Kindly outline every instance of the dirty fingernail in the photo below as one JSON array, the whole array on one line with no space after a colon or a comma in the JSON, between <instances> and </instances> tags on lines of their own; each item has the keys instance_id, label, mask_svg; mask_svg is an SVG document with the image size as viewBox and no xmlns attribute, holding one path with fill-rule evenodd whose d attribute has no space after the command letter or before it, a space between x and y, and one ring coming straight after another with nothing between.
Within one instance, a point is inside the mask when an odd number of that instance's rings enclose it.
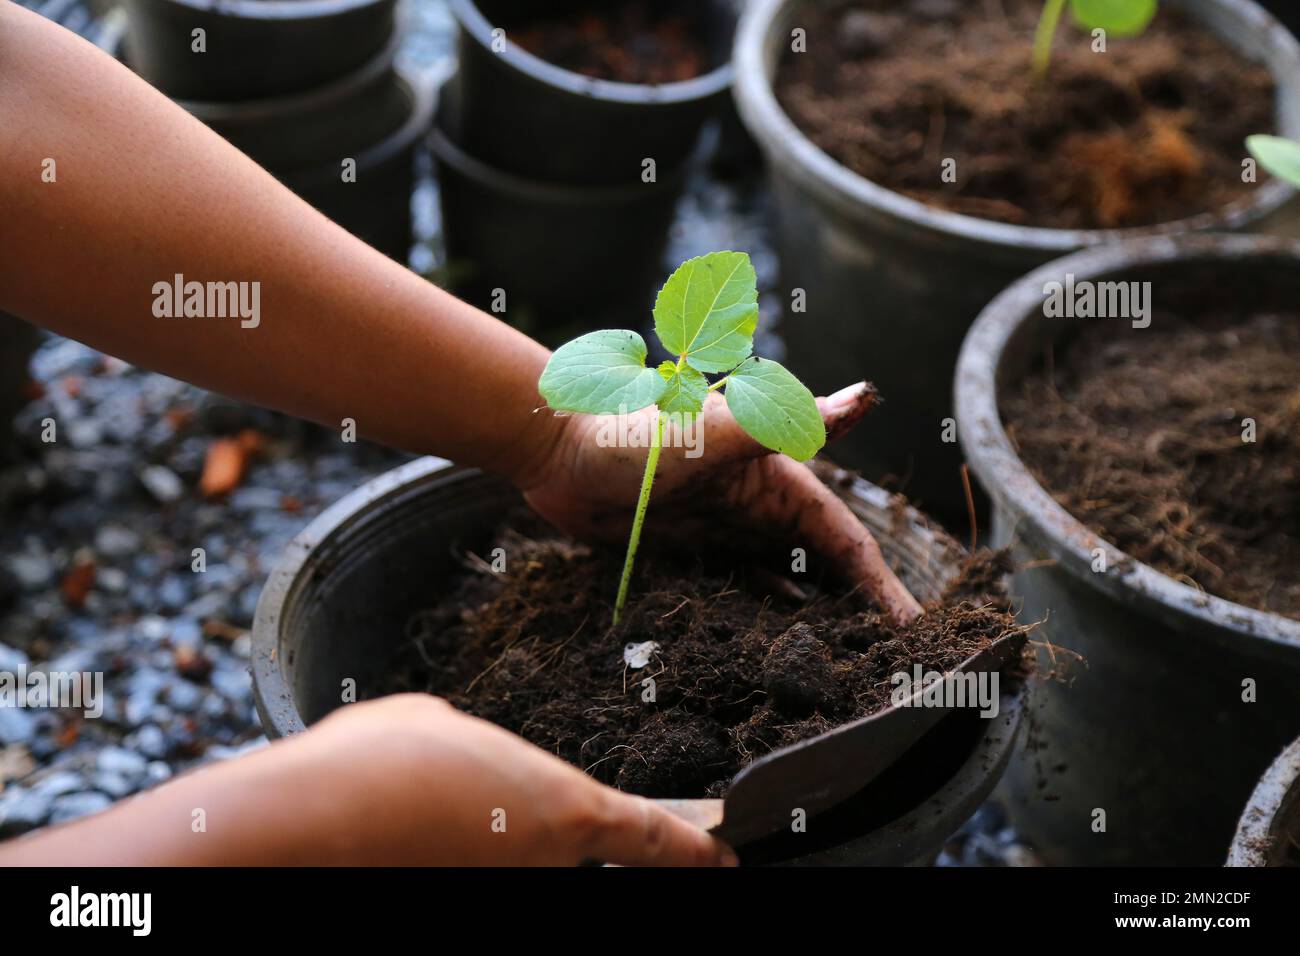
<instances>
[{"instance_id":1,"label":"dirty fingernail","mask_svg":"<svg viewBox=\"0 0 1300 956\"><path fill-rule=\"evenodd\" d=\"M868 386L866 382L862 381L839 390L826 398L826 406L828 411L832 413L841 413L854 407L860 400Z\"/></svg>"}]
</instances>

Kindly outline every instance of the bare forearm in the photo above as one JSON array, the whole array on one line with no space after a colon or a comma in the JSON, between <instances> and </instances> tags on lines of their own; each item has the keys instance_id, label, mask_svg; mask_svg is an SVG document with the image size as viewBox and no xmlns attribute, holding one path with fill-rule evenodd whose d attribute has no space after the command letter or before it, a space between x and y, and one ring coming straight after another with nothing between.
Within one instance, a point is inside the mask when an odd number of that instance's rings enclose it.
<instances>
[{"instance_id":1,"label":"bare forearm","mask_svg":"<svg viewBox=\"0 0 1300 956\"><path fill-rule=\"evenodd\" d=\"M329 222L231 146L105 54L70 33L6 1L0 4L0 308L139 364L241 398L334 426L351 417L363 434L411 450L433 452L510 473L525 469L548 439L549 416L534 416L536 381L548 354L542 346L426 282ZM259 282L260 312L256 328L236 317L156 317L154 285L179 275L189 282ZM43 181L47 158L54 160L54 182Z\"/></svg>"}]
</instances>

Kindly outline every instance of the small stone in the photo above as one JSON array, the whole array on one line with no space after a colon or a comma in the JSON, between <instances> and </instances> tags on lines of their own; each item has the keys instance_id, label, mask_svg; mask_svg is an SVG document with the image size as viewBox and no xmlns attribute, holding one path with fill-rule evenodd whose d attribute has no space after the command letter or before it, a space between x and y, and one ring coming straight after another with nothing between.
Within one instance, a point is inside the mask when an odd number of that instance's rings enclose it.
<instances>
[{"instance_id":1,"label":"small stone","mask_svg":"<svg viewBox=\"0 0 1300 956\"><path fill-rule=\"evenodd\" d=\"M170 749L165 734L156 724L146 724L133 734L129 736L125 742L135 750L147 757L158 760L166 756Z\"/></svg>"},{"instance_id":2,"label":"small stone","mask_svg":"<svg viewBox=\"0 0 1300 956\"><path fill-rule=\"evenodd\" d=\"M11 786L0 800L0 836L16 835L44 824L47 820L50 813L52 798L30 789Z\"/></svg>"},{"instance_id":3,"label":"small stone","mask_svg":"<svg viewBox=\"0 0 1300 956\"><path fill-rule=\"evenodd\" d=\"M241 669L237 671L229 668L217 667L210 675L209 679L212 687L228 700L238 703L248 699L251 695L251 680L247 672Z\"/></svg>"},{"instance_id":4,"label":"small stone","mask_svg":"<svg viewBox=\"0 0 1300 956\"><path fill-rule=\"evenodd\" d=\"M118 773L98 772L92 779L92 785L94 789L106 794L115 800L128 796L136 790L131 781Z\"/></svg>"},{"instance_id":5,"label":"small stone","mask_svg":"<svg viewBox=\"0 0 1300 956\"><path fill-rule=\"evenodd\" d=\"M30 549L11 555L6 561L7 569L24 589L29 591L44 589L53 582L55 575L55 567L49 555L42 549Z\"/></svg>"},{"instance_id":6,"label":"small stone","mask_svg":"<svg viewBox=\"0 0 1300 956\"><path fill-rule=\"evenodd\" d=\"M34 740L37 732L37 723L34 716L28 710L5 706L0 708L0 745L29 744Z\"/></svg>"},{"instance_id":7,"label":"small stone","mask_svg":"<svg viewBox=\"0 0 1300 956\"><path fill-rule=\"evenodd\" d=\"M65 822L105 810L112 804L112 800L106 794L90 791L63 795L54 800L51 807L49 820L52 825Z\"/></svg>"},{"instance_id":8,"label":"small stone","mask_svg":"<svg viewBox=\"0 0 1300 956\"><path fill-rule=\"evenodd\" d=\"M96 534L94 546L97 553L107 558L122 558L130 555L140 547L140 536L132 530L119 525L105 525Z\"/></svg>"},{"instance_id":9,"label":"small stone","mask_svg":"<svg viewBox=\"0 0 1300 956\"><path fill-rule=\"evenodd\" d=\"M69 442L74 448L83 449L93 448L101 444L103 440L103 428L99 421L93 418L83 418L74 420L68 425L66 432Z\"/></svg>"},{"instance_id":10,"label":"small stone","mask_svg":"<svg viewBox=\"0 0 1300 956\"><path fill-rule=\"evenodd\" d=\"M45 797L52 798L84 789L85 783L81 775L70 771L58 771L37 782L31 789Z\"/></svg>"},{"instance_id":11,"label":"small stone","mask_svg":"<svg viewBox=\"0 0 1300 956\"><path fill-rule=\"evenodd\" d=\"M0 642L0 672L15 674L29 665L29 659L26 653Z\"/></svg>"},{"instance_id":12,"label":"small stone","mask_svg":"<svg viewBox=\"0 0 1300 956\"><path fill-rule=\"evenodd\" d=\"M159 465L151 465L144 468L138 473L142 483L152 496L161 503L170 503L180 498L184 490L183 485L179 477L167 467Z\"/></svg>"},{"instance_id":13,"label":"small stone","mask_svg":"<svg viewBox=\"0 0 1300 956\"><path fill-rule=\"evenodd\" d=\"M229 505L233 510L242 511L279 510L283 496L279 490L272 488L256 487L239 487L230 494Z\"/></svg>"},{"instance_id":14,"label":"small stone","mask_svg":"<svg viewBox=\"0 0 1300 956\"><path fill-rule=\"evenodd\" d=\"M143 777L146 772L147 760L139 754L121 747L105 747L98 753L96 761L96 769L103 773L115 773L131 779Z\"/></svg>"},{"instance_id":15,"label":"small stone","mask_svg":"<svg viewBox=\"0 0 1300 956\"><path fill-rule=\"evenodd\" d=\"M129 588L129 579L125 572L116 568L102 567L97 570L96 577L96 586L111 594L125 594Z\"/></svg>"},{"instance_id":16,"label":"small stone","mask_svg":"<svg viewBox=\"0 0 1300 956\"><path fill-rule=\"evenodd\" d=\"M182 713L192 713L200 708L203 700L203 693L199 688L185 680L177 680L167 687L167 701L169 706Z\"/></svg>"},{"instance_id":17,"label":"small stone","mask_svg":"<svg viewBox=\"0 0 1300 956\"><path fill-rule=\"evenodd\" d=\"M142 637L150 643L156 643L160 642L169 635L169 627L166 619L158 615L147 615L137 620L137 627Z\"/></svg>"},{"instance_id":18,"label":"small stone","mask_svg":"<svg viewBox=\"0 0 1300 956\"><path fill-rule=\"evenodd\" d=\"M170 621L170 639L173 646L177 648L183 647L196 650L202 647L203 643L202 627L197 619L187 616L177 616Z\"/></svg>"},{"instance_id":19,"label":"small stone","mask_svg":"<svg viewBox=\"0 0 1300 956\"><path fill-rule=\"evenodd\" d=\"M174 611L180 610L191 597L186 586L177 575L168 575L163 581L157 592L158 601L164 608Z\"/></svg>"}]
</instances>

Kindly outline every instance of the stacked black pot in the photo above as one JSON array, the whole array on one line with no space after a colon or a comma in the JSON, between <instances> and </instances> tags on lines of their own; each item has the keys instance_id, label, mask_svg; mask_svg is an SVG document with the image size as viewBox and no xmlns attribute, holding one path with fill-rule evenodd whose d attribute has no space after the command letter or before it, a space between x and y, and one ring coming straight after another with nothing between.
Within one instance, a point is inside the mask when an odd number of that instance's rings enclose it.
<instances>
[{"instance_id":1,"label":"stacked black pot","mask_svg":"<svg viewBox=\"0 0 1300 956\"><path fill-rule=\"evenodd\" d=\"M395 21L396 0L124 0L129 23L124 58L142 77L173 98L335 221L391 256L404 260L410 248L413 155L432 122L433 94L418 78L394 66L398 37Z\"/></svg>"},{"instance_id":2,"label":"stacked black pot","mask_svg":"<svg viewBox=\"0 0 1300 956\"><path fill-rule=\"evenodd\" d=\"M458 25L459 70L442 88L437 123L430 137L438 171L447 253L461 294L533 330L597 326L635 308L645 313L663 276L662 255L679 196L706 123L722 114L729 101L731 74L729 57L736 16L731 0L654 3L655 15L686 13L701 31L696 39L707 52L706 71L690 79L656 85L606 81L571 72L527 52L513 40L514 30L539 14L537 4L522 0L449 0ZM556 0L544 6L547 21L578 20L594 9L590 0Z\"/></svg>"}]
</instances>

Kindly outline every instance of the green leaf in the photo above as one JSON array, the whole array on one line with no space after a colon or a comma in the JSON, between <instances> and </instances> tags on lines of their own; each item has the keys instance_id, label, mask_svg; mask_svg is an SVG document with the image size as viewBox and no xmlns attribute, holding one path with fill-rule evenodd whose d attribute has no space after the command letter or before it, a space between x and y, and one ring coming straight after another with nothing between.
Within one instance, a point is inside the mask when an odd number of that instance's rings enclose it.
<instances>
[{"instance_id":1,"label":"green leaf","mask_svg":"<svg viewBox=\"0 0 1300 956\"><path fill-rule=\"evenodd\" d=\"M684 366L679 369L674 361L666 361L660 365L658 370L667 383L667 388L657 403L661 411L692 416L702 411L703 403L708 393L708 382L704 375L690 366Z\"/></svg>"},{"instance_id":2,"label":"green leaf","mask_svg":"<svg viewBox=\"0 0 1300 956\"><path fill-rule=\"evenodd\" d=\"M665 349L674 355L686 357L690 365L701 372L723 372L733 368L750 355L758 314L756 276L748 255L735 252L717 252L686 261L671 275L658 294L654 308L655 330Z\"/></svg>"},{"instance_id":3,"label":"green leaf","mask_svg":"<svg viewBox=\"0 0 1300 956\"><path fill-rule=\"evenodd\" d=\"M1255 159L1270 173L1300 188L1300 144L1285 138L1261 134L1249 136L1246 140L1246 146Z\"/></svg>"},{"instance_id":4,"label":"green leaf","mask_svg":"<svg viewBox=\"0 0 1300 956\"><path fill-rule=\"evenodd\" d=\"M744 430L762 445L799 461L804 461L814 456L825 444L825 428L813 394L781 364L753 356L728 376L726 387L726 401L733 415Z\"/></svg>"},{"instance_id":5,"label":"green leaf","mask_svg":"<svg viewBox=\"0 0 1300 956\"><path fill-rule=\"evenodd\" d=\"M1132 36L1142 33L1156 15L1158 6L1157 0L1070 0L1075 23L1087 30L1104 29L1108 34L1118 36Z\"/></svg>"},{"instance_id":6,"label":"green leaf","mask_svg":"<svg viewBox=\"0 0 1300 956\"><path fill-rule=\"evenodd\" d=\"M558 411L610 414L635 411L655 403L668 386L657 370L644 367L648 348L639 334L626 330L604 330L589 333L571 341L554 352L540 378L538 388L550 407Z\"/></svg>"}]
</instances>

